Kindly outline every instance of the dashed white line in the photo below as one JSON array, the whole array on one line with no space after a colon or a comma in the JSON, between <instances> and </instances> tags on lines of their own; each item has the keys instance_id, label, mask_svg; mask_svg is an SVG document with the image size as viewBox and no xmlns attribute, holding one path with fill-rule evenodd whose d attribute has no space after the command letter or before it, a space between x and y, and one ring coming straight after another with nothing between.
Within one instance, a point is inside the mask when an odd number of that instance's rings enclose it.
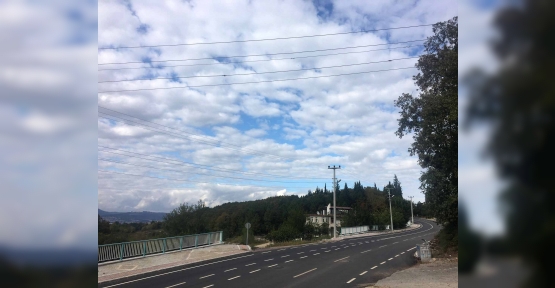
<instances>
[{"instance_id":1,"label":"dashed white line","mask_svg":"<svg viewBox=\"0 0 555 288\"><path fill-rule=\"evenodd\" d=\"M312 255L316 256L314 255L319 255L321 253L316 253Z\"/></svg>"},{"instance_id":2,"label":"dashed white line","mask_svg":"<svg viewBox=\"0 0 555 288\"><path fill-rule=\"evenodd\" d=\"M381 248L388 246L386 245L384 245L382 246L378 247Z\"/></svg>"},{"instance_id":3,"label":"dashed white line","mask_svg":"<svg viewBox=\"0 0 555 288\"><path fill-rule=\"evenodd\" d=\"M315 270L317 270L317 268L313 268L315 269L312 269L297 275L292 278L295 278L301 276L307 273L311 272Z\"/></svg>"},{"instance_id":4,"label":"dashed white line","mask_svg":"<svg viewBox=\"0 0 555 288\"><path fill-rule=\"evenodd\" d=\"M398 254L394 257L397 257L401 255Z\"/></svg>"},{"instance_id":5,"label":"dashed white line","mask_svg":"<svg viewBox=\"0 0 555 288\"><path fill-rule=\"evenodd\" d=\"M367 273L369 271L365 271L359 274L361 276Z\"/></svg>"},{"instance_id":6,"label":"dashed white line","mask_svg":"<svg viewBox=\"0 0 555 288\"><path fill-rule=\"evenodd\" d=\"M254 273L259 271L262 269L256 269L258 270L254 270L248 273Z\"/></svg>"},{"instance_id":7,"label":"dashed white line","mask_svg":"<svg viewBox=\"0 0 555 288\"><path fill-rule=\"evenodd\" d=\"M284 251L286 249L282 249L280 250L276 250L279 251Z\"/></svg>"},{"instance_id":8,"label":"dashed white line","mask_svg":"<svg viewBox=\"0 0 555 288\"><path fill-rule=\"evenodd\" d=\"M270 253L272 251L265 251L267 252L263 252L260 254Z\"/></svg>"},{"instance_id":9,"label":"dashed white line","mask_svg":"<svg viewBox=\"0 0 555 288\"><path fill-rule=\"evenodd\" d=\"M393 258L389 258L388 261L393 260Z\"/></svg>"},{"instance_id":10,"label":"dashed white line","mask_svg":"<svg viewBox=\"0 0 555 288\"><path fill-rule=\"evenodd\" d=\"M232 268L224 271L224 272L233 271L231 270L235 270L238 268Z\"/></svg>"},{"instance_id":11,"label":"dashed white line","mask_svg":"<svg viewBox=\"0 0 555 288\"><path fill-rule=\"evenodd\" d=\"M379 264L382 265L386 263L386 261L382 262Z\"/></svg>"},{"instance_id":12,"label":"dashed white line","mask_svg":"<svg viewBox=\"0 0 555 288\"><path fill-rule=\"evenodd\" d=\"M300 257L300 259L302 259L307 257L309 256L304 256Z\"/></svg>"},{"instance_id":13,"label":"dashed white line","mask_svg":"<svg viewBox=\"0 0 555 288\"><path fill-rule=\"evenodd\" d=\"M308 252L312 252L317 250L311 250Z\"/></svg>"},{"instance_id":14,"label":"dashed white line","mask_svg":"<svg viewBox=\"0 0 555 288\"><path fill-rule=\"evenodd\" d=\"M249 266L257 264L255 263L251 263L246 265L244 266Z\"/></svg>"},{"instance_id":15,"label":"dashed white line","mask_svg":"<svg viewBox=\"0 0 555 288\"><path fill-rule=\"evenodd\" d=\"M407 251L407 252L416 248L414 247L412 248L411 248L405 251Z\"/></svg>"},{"instance_id":16,"label":"dashed white line","mask_svg":"<svg viewBox=\"0 0 555 288\"><path fill-rule=\"evenodd\" d=\"M337 248L334 250L340 250L342 248Z\"/></svg>"},{"instance_id":17,"label":"dashed white line","mask_svg":"<svg viewBox=\"0 0 555 288\"><path fill-rule=\"evenodd\" d=\"M400 242L395 242L392 244L396 244Z\"/></svg>"},{"instance_id":18,"label":"dashed white line","mask_svg":"<svg viewBox=\"0 0 555 288\"><path fill-rule=\"evenodd\" d=\"M372 270L376 268L378 267L376 266L375 266L370 269Z\"/></svg>"},{"instance_id":19,"label":"dashed white line","mask_svg":"<svg viewBox=\"0 0 555 288\"><path fill-rule=\"evenodd\" d=\"M271 259L263 260L265 261L269 261L274 260L272 257Z\"/></svg>"},{"instance_id":20,"label":"dashed white line","mask_svg":"<svg viewBox=\"0 0 555 288\"><path fill-rule=\"evenodd\" d=\"M371 249L361 252L361 254L364 253L372 251L372 249Z\"/></svg>"},{"instance_id":21,"label":"dashed white line","mask_svg":"<svg viewBox=\"0 0 555 288\"><path fill-rule=\"evenodd\" d=\"M345 259L350 257L351 256L346 256L348 257L341 258L334 261L335 262L337 262Z\"/></svg>"},{"instance_id":22,"label":"dashed white line","mask_svg":"<svg viewBox=\"0 0 555 288\"><path fill-rule=\"evenodd\" d=\"M289 257L291 255L283 255L285 256L281 256L281 258Z\"/></svg>"},{"instance_id":23,"label":"dashed white line","mask_svg":"<svg viewBox=\"0 0 555 288\"><path fill-rule=\"evenodd\" d=\"M332 251L330 250L326 250L328 251L323 251L326 253Z\"/></svg>"},{"instance_id":24,"label":"dashed white line","mask_svg":"<svg viewBox=\"0 0 555 288\"><path fill-rule=\"evenodd\" d=\"M270 268L278 265L279 264L275 264L268 266L268 268Z\"/></svg>"},{"instance_id":25,"label":"dashed white line","mask_svg":"<svg viewBox=\"0 0 555 288\"><path fill-rule=\"evenodd\" d=\"M300 252L296 254L300 255L298 254L303 254L305 252Z\"/></svg>"},{"instance_id":26,"label":"dashed white line","mask_svg":"<svg viewBox=\"0 0 555 288\"><path fill-rule=\"evenodd\" d=\"M240 275L238 276L236 276L228 279L228 281L231 280L241 277Z\"/></svg>"},{"instance_id":27,"label":"dashed white line","mask_svg":"<svg viewBox=\"0 0 555 288\"><path fill-rule=\"evenodd\" d=\"M283 262L286 263L294 261L295 260L289 260L287 261Z\"/></svg>"},{"instance_id":28,"label":"dashed white line","mask_svg":"<svg viewBox=\"0 0 555 288\"><path fill-rule=\"evenodd\" d=\"M186 283L187 282L183 282L181 283L180 283L166 287L167 288L175 287Z\"/></svg>"},{"instance_id":29,"label":"dashed white line","mask_svg":"<svg viewBox=\"0 0 555 288\"><path fill-rule=\"evenodd\" d=\"M402 252L399 254L404 254L406 252Z\"/></svg>"},{"instance_id":30,"label":"dashed white line","mask_svg":"<svg viewBox=\"0 0 555 288\"><path fill-rule=\"evenodd\" d=\"M350 283L354 281L356 278L352 278L352 279L346 282L346 283Z\"/></svg>"},{"instance_id":31,"label":"dashed white line","mask_svg":"<svg viewBox=\"0 0 555 288\"><path fill-rule=\"evenodd\" d=\"M209 274L211 275L208 275L198 278L201 279L209 277L216 275L214 274Z\"/></svg>"}]
</instances>

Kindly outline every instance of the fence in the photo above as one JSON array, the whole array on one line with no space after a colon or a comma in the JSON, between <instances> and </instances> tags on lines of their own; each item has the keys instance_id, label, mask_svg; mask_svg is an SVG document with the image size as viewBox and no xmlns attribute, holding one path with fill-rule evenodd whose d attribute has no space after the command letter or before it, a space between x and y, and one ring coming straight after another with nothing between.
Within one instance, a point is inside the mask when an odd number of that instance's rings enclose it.
<instances>
[{"instance_id":1,"label":"fence","mask_svg":"<svg viewBox=\"0 0 555 288\"><path fill-rule=\"evenodd\" d=\"M120 261L124 259L136 257L145 257L146 255L161 254L171 251L179 250L222 243L222 231L215 232L212 232L200 234L180 236L164 238L144 240L129 242L100 245L98 247L98 263L102 262L118 260Z\"/></svg>"},{"instance_id":2,"label":"fence","mask_svg":"<svg viewBox=\"0 0 555 288\"><path fill-rule=\"evenodd\" d=\"M364 233L369 231L369 226L359 226L357 227L341 227L341 230L340 235L347 235L359 233Z\"/></svg>"}]
</instances>

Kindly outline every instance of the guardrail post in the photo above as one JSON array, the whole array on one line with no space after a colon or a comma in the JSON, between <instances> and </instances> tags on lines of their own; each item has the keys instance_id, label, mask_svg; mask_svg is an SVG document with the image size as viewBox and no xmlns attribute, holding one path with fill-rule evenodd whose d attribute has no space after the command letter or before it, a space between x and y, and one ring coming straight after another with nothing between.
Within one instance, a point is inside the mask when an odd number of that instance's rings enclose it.
<instances>
[{"instance_id":1,"label":"guardrail post","mask_svg":"<svg viewBox=\"0 0 555 288\"><path fill-rule=\"evenodd\" d=\"M180 252L182 249L183 239L183 235L180 239Z\"/></svg>"},{"instance_id":2,"label":"guardrail post","mask_svg":"<svg viewBox=\"0 0 555 288\"><path fill-rule=\"evenodd\" d=\"M195 247L197 247L198 241L198 235L195 235Z\"/></svg>"},{"instance_id":3,"label":"guardrail post","mask_svg":"<svg viewBox=\"0 0 555 288\"><path fill-rule=\"evenodd\" d=\"M220 231L220 243L224 242L223 241L222 237L223 231Z\"/></svg>"},{"instance_id":4,"label":"guardrail post","mask_svg":"<svg viewBox=\"0 0 555 288\"><path fill-rule=\"evenodd\" d=\"M124 248L124 243L121 244L120 255L120 260L121 262L123 258Z\"/></svg>"},{"instance_id":5,"label":"guardrail post","mask_svg":"<svg viewBox=\"0 0 555 288\"><path fill-rule=\"evenodd\" d=\"M165 254L166 246L166 238L162 239L164 240L163 243L163 254Z\"/></svg>"},{"instance_id":6,"label":"guardrail post","mask_svg":"<svg viewBox=\"0 0 555 288\"><path fill-rule=\"evenodd\" d=\"M145 257L146 253L146 241L143 241L143 257Z\"/></svg>"},{"instance_id":7,"label":"guardrail post","mask_svg":"<svg viewBox=\"0 0 555 288\"><path fill-rule=\"evenodd\" d=\"M210 242L211 238L210 240L211 236L212 233L208 233L208 246L210 246L211 240Z\"/></svg>"}]
</instances>

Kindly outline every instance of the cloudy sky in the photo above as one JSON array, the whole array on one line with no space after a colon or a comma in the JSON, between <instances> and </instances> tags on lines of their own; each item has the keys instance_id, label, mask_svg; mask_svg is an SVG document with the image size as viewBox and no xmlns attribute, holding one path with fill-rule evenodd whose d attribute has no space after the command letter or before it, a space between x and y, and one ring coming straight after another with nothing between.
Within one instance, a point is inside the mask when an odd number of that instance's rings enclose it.
<instances>
[{"instance_id":1,"label":"cloudy sky","mask_svg":"<svg viewBox=\"0 0 555 288\"><path fill-rule=\"evenodd\" d=\"M424 201L424 196L418 188L421 169L407 151L413 137L398 138L395 134L399 114L392 102L403 93L417 93L411 77L418 71L413 66L423 49L421 41L432 34L431 26L396 29L391 28L423 25L447 20L457 15L457 1L98 1L98 112L98 207L110 211L170 211L181 203L203 199L210 207L227 202L259 199L277 195L306 194L309 189L331 185L332 172L327 165L342 165L337 176L351 188L357 179L369 186L375 183L381 188L396 174L402 183L405 196L414 195L416 201ZM375 30L363 33L344 33L362 30ZM335 34L315 37L296 36Z\"/></svg>"}]
</instances>

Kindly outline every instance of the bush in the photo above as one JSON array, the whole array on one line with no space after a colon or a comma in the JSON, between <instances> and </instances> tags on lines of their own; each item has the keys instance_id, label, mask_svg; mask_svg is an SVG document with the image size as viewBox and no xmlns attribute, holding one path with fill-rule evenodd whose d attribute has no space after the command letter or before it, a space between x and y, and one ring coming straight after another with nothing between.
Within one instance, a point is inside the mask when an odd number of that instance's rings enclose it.
<instances>
[{"instance_id":1,"label":"bush","mask_svg":"<svg viewBox=\"0 0 555 288\"><path fill-rule=\"evenodd\" d=\"M267 235L267 239L271 241L277 242L281 242L290 241L294 239L298 238L302 235L300 233L295 230L292 226L288 225L281 225L279 229L271 232Z\"/></svg>"}]
</instances>

